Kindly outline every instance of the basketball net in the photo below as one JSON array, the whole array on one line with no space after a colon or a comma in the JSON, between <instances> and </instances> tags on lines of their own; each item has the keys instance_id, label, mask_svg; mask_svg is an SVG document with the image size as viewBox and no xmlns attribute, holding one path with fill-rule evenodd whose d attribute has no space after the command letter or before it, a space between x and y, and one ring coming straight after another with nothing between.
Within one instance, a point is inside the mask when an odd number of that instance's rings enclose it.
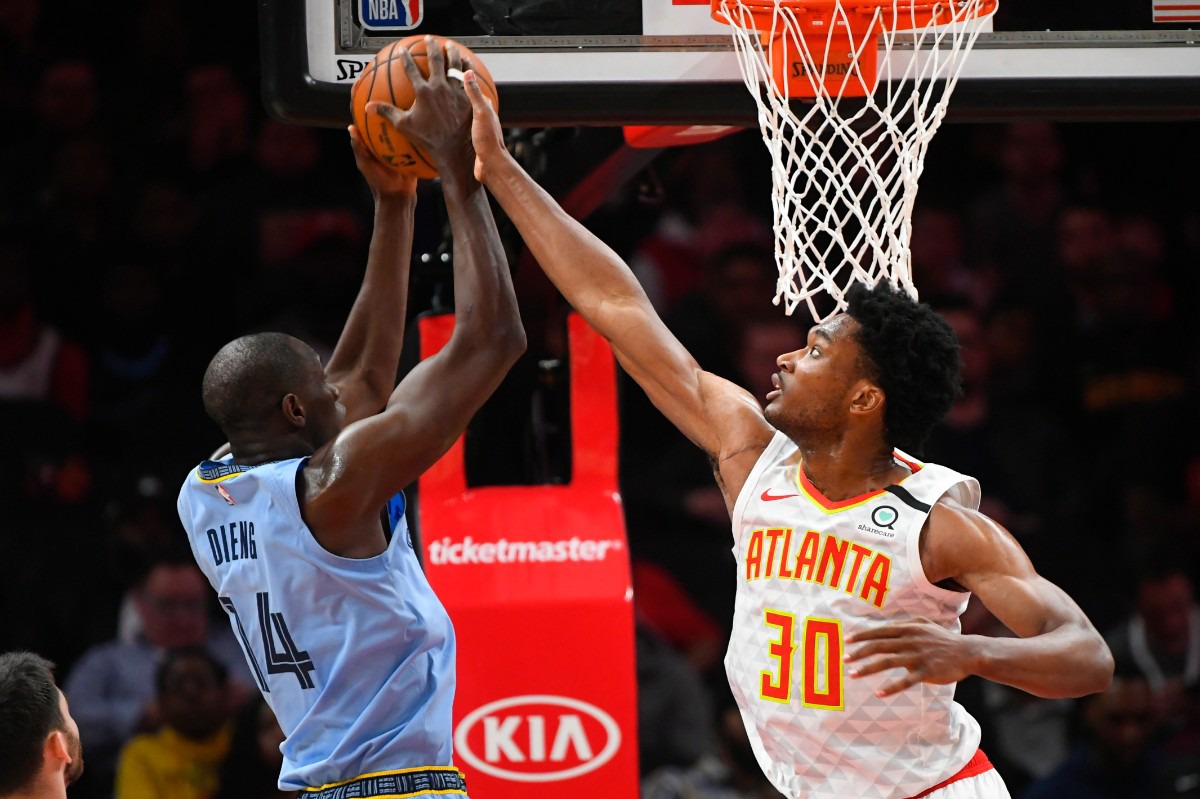
<instances>
[{"instance_id":1,"label":"basketball net","mask_svg":"<svg viewBox=\"0 0 1200 799\"><path fill-rule=\"evenodd\" d=\"M712 0L713 17L730 25L743 78L756 103L759 126L772 161L774 227L779 275L774 300L789 316L803 302L818 321L846 308L845 294L855 281L872 286L884 278L915 296L909 246L912 213L927 148L942 121L966 56L997 7L993 0Z\"/></svg>"}]
</instances>

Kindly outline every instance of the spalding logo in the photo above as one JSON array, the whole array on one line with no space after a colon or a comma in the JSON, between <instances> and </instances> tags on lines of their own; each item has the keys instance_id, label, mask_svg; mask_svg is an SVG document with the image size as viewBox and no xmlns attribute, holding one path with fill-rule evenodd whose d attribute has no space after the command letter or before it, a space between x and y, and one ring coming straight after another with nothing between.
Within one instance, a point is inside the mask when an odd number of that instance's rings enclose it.
<instances>
[{"instance_id":1,"label":"spalding logo","mask_svg":"<svg viewBox=\"0 0 1200 799\"><path fill-rule=\"evenodd\" d=\"M476 709L461 720L455 732L456 754L472 766L492 776L519 782L544 782L571 779L597 769L613 758L621 743L620 727L609 714L594 705L572 698L549 695L525 695L494 701Z\"/></svg>"}]
</instances>

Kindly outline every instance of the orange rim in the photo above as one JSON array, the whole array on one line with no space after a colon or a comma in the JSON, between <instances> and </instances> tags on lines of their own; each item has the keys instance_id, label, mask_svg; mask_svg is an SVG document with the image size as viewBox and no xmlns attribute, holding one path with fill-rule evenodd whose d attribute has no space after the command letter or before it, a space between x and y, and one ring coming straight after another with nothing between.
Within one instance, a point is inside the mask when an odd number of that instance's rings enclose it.
<instances>
[{"instance_id":1,"label":"orange rim","mask_svg":"<svg viewBox=\"0 0 1200 799\"><path fill-rule=\"evenodd\" d=\"M912 30L990 15L997 7L997 0L982 0L977 11L964 15L970 3L941 0L926 2L875 0L781 0L778 5L772 0L736 0L735 4L746 9L755 21L757 30L770 30L780 8L786 8L795 15L804 33L820 33L828 30L829 22L840 9L851 31L864 32L877 23L885 30ZM726 22L720 8L723 0L711 0L712 16L719 21Z\"/></svg>"}]
</instances>

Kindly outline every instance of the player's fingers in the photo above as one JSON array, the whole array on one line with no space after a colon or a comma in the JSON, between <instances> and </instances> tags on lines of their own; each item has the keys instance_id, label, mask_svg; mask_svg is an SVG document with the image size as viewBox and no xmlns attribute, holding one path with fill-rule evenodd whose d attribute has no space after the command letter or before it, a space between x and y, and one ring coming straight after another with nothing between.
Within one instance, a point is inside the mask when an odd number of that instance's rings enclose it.
<instances>
[{"instance_id":1,"label":"player's fingers","mask_svg":"<svg viewBox=\"0 0 1200 799\"><path fill-rule=\"evenodd\" d=\"M909 668L910 664L908 660L899 656L884 656L847 668L847 674L852 677L857 678L897 668Z\"/></svg>"},{"instance_id":2,"label":"player's fingers","mask_svg":"<svg viewBox=\"0 0 1200 799\"><path fill-rule=\"evenodd\" d=\"M445 62L445 56L443 51L441 42L435 39L430 34L425 37L426 52L429 60L430 83L444 83L446 78L445 71L446 67Z\"/></svg>"},{"instance_id":3,"label":"player's fingers","mask_svg":"<svg viewBox=\"0 0 1200 799\"><path fill-rule=\"evenodd\" d=\"M453 70L457 71L460 75L464 71L462 54L454 42L448 40L445 44L446 72L447 76L454 76Z\"/></svg>"},{"instance_id":4,"label":"player's fingers","mask_svg":"<svg viewBox=\"0 0 1200 799\"><path fill-rule=\"evenodd\" d=\"M869 629L861 630L845 636L844 640L848 643L899 637L904 631L903 625L893 624L891 625L883 625Z\"/></svg>"},{"instance_id":5,"label":"player's fingers","mask_svg":"<svg viewBox=\"0 0 1200 799\"><path fill-rule=\"evenodd\" d=\"M478 82L478 78L473 70L468 70L464 76L464 83L468 97L471 103L473 110L476 114L493 111L490 99L483 94Z\"/></svg>"},{"instance_id":6,"label":"player's fingers","mask_svg":"<svg viewBox=\"0 0 1200 799\"><path fill-rule=\"evenodd\" d=\"M900 639L883 639L874 641L861 642L846 651L844 658L847 662L857 661L875 655L899 654L912 651L913 647L911 642Z\"/></svg>"},{"instance_id":7,"label":"player's fingers","mask_svg":"<svg viewBox=\"0 0 1200 799\"><path fill-rule=\"evenodd\" d=\"M920 676L918 672L909 671L901 678L893 681L885 685L876 691L876 696L882 698L893 695L913 686L920 682Z\"/></svg>"},{"instance_id":8,"label":"player's fingers","mask_svg":"<svg viewBox=\"0 0 1200 799\"><path fill-rule=\"evenodd\" d=\"M399 57L406 74L411 84L415 88L427 82L427 79L422 74L413 57L411 51L407 48L400 48L400 53Z\"/></svg>"},{"instance_id":9,"label":"player's fingers","mask_svg":"<svg viewBox=\"0 0 1200 799\"><path fill-rule=\"evenodd\" d=\"M379 101L371 101L366 104L365 109L368 114L377 114L387 119L395 126L399 126L403 121L405 114L403 110L391 104Z\"/></svg>"}]
</instances>

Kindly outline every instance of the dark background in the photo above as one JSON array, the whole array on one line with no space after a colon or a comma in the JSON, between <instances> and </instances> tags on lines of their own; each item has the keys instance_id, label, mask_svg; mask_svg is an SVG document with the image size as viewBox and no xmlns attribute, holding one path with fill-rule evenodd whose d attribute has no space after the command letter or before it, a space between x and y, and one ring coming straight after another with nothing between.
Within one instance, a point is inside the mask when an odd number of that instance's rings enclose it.
<instances>
[{"instance_id":1,"label":"dark background","mask_svg":"<svg viewBox=\"0 0 1200 799\"><path fill-rule=\"evenodd\" d=\"M221 441L200 407L199 384L206 362L221 344L248 331L279 328L329 352L358 286L372 209L343 130L297 128L267 118L259 102L256 6L243 0L58 3L0 0L0 431L6 448L0 463L0 650L29 647L55 660L64 675L88 647L115 635L119 604L148 561L179 544L174 496L185 472ZM931 148L918 205L913 257L917 286L959 327L968 363L967 397L922 454L981 478L990 511L1016 534L1041 572L1068 590L1104 632L1127 618L1142 562L1166 556L1196 577L1200 475L1194 416L1200 350L1194 314L1200 223L1195 122L1022 123L945 126ZM644 276L660 311L705 367L758 389L771 367L750 352L762 320L781 315L771 304L769 166L756 130L696 148L666 152L620 187L587 222ZM703 646L726 633L733 592L727 524L714 509L707 463L622 382L622 473L634 563L663 570L696 607L701 624L672 628L664 594L640 593L639 610L710 686L720 684L720 664ZM505 225L531 349L472 429L471 470L475 482L566 480L570 455L562 450L562 305ZM435 183L422 186L410 319L450 297L442 212ZM549 183L617 145L614 130L523 131L530 169ZM1046 10L1013 1L1005 6L1009 27L1071 26L1065 3ZM29 377L37 356L21 336L40 327L58 331L48 382ZM658 477L655 496L645 495L646 474Z\"/></svg>"}]
</instances>

